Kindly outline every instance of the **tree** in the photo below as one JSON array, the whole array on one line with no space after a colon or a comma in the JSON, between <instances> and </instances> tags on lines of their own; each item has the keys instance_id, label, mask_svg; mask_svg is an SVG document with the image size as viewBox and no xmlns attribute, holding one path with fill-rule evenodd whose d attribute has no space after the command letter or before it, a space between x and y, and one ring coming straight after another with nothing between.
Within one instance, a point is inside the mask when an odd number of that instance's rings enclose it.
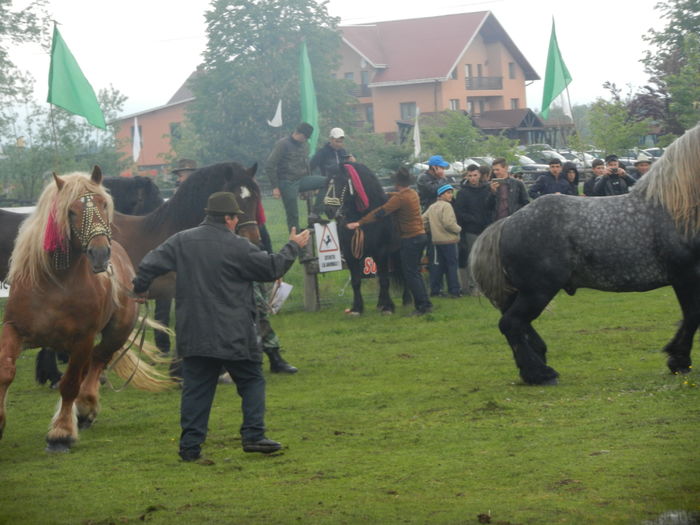
<instances>
[{"instance_id":1,"label":"tree","mask_svg":"<svg viewBox=\"0 0 700 525\"><path fill-rule=\"evenodd\" d=\"M669 109L672 114L677 115L677 120L685 130L696 125L700 119L700 38L696 35L687 35L683 45L685 62L680 68L677 74L669 75L666 80L667 87L670 97Z\"/></svg>"},{"instance_id":2,"label":"tree","mask_svg":"<svg viewBox=\"0 0 700 525\"><path fill-rule=\"evenodd\" d=\"M19 11L13 11L12 0L0 0L0 108L4 108L0 113L0 138L11 124L7 117L5 110L11 98L17 96L26 86L25 77L11 60L9 56L8 48L9 44L17 44L42 41L47 42L49 25L48 18L44 10L47 0L35 0L23 9Z\"/></svg>"},{"instance_id":3,"label":"tree","mask_svg":"<svg viewBox=\"0 0 700 525\"><path fill-rule=\"evenodd\" d=\"M459 111L445 111L439 113L421 116L421 144L424 151L443 155L447 161L461 161L468 157L478 155L482 149L483 134L472 122L470 117Z\"/></svg>"},{"instance_id":4,"label":"tree","mask_svg":"<svg viewBox=\"0 0 700 525\"><path fill-rule=\"evenodd\" d=\"M590 113L590 125L593 144L607 155L611 153L620 153L625 150L633 148L639 145L640 138L647 134L649 126L648 121L635 122L630 119L629 113L624 102L619 99L609 101L599 98L593 103Z\"/></svg>"},{"instance_id":5,"label":"tree","mask_svg":"<svg viewBox=\"0 0 700 525\"><path fill-rule=\"evenodd\" d=\"M25 99L14 97L15 107L22 107L27 112L15 121L14 136L23 137L21 141L5 143L6 158L0 160L0 178L5 196L23 201L33 201L49 179L51 172L64 173L75 171L89 172L95 164L100 165L105 174L116 175L126 167L128 160L122 159L116 149L114 125L109 125L106 131L98 129L60 108L37 104L31 97L32 90L23 91ZM122 110L126 97L112 87L99 91L98 99L108 122L113 121Z\"/></svg>"},{"instance_id":6,"label":"tree","mask_svg":"<svg viewBox=\"0 0 700 525\"><path fill-rule=\"evenodd\" d=\"M329 16L325 3L318 3L314 0L215 0L206 15L208 42L203 65L191 83L195 99L186 115L202 145L200 161L234 160L247 164L265 159L275 141L291 131L300 120L299 72L298 68L300 44L304 38L308 48L320 113L323 120L341 127L350 123L352 116L347 104L349 98L344 83L331 75L339 62L340 37L336 29L338 19ZM269 127L266 122L271 118L279 99L282 99L284 126L278 129Z\"/></svg>"},{"instance_id":7,"label":"tree","mask_svg":"<svg viewBox=\"0 0 700 525\"><path fill-rule=\"evenodd\" d=\"M678 82L686 86L700 85L700 69L698 69L696 59L688 52L693 50L693 38L697 43L697 36L700 32L700 0L669 0L659 2L655 8L661 13L661 18L667 22L665 27L659 31L652 29L642 38L652 45L652 49L647 51L642 61L651 77L649 81L657 87L650 92L662 101L664 127L667 132L679 135L684 131L685 116L693 111L692 101L687 98L687 89L678 87ZM683 70L682 80L678 78ZM675 82L673 92L671 85ZM673 101L674 96L680 98ZM695 61L695 67L691 64Z\"/></svg>"}]
</instances>

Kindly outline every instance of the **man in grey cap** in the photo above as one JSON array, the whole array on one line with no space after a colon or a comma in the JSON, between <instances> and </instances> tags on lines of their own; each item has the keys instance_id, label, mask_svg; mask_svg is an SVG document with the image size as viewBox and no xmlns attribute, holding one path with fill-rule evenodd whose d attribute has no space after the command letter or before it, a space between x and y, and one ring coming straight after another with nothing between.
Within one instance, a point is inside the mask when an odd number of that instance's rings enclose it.
<instances>
[{"instance_id":1,"label":"man in grey cap","mask_svg":"<svg viewBox=\"0 0 700 525\"><path fill-rule=\"evenodd\" d=\"M262 371L262 354L253 289L254 281L274 281L285 274L309 239L309 231L298 234L292 229L288 242L279 253L269 253L261 250L235 232L241 212L234 194L227 192L216 192L209 197L205 220L197 227L176 233L142 259L133 282L135 295L142 301L152 281L160 275L173 271L184 277L176 280L176 311L177 351L182 360L183 385L182 389L180 455L184 461L212 462L201 459L201 447L206 437L208 420L222 365L233 378L242 401L243 422L240 429L244 451L268 453L278 451L282 445L265 437L265 382Z\"/></svg>"}]
</instances>

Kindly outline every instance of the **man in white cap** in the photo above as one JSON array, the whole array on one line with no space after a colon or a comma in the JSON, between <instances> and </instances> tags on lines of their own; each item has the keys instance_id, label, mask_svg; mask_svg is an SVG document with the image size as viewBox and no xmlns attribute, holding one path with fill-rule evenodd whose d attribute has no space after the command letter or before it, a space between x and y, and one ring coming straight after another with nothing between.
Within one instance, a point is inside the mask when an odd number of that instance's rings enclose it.
<instances>
[{"instance_id":1,"label":"man in white cap","mask_svg":"<svg viewBox=\"0 0 700 525\"><path fill-rule=\"evenodd\" d=\"M340 168L347 154L344 148L345 133L342 128L336 127L330 130L329 137L329 141L314 154L310 161L310 169L312 173L317 169L326 180L324 187L317 195L312 211L312 213L309 217L310 220L318 220L323 209L323 201L329 183L332 178L340 172Z\"/></svg>"}]
</instances>

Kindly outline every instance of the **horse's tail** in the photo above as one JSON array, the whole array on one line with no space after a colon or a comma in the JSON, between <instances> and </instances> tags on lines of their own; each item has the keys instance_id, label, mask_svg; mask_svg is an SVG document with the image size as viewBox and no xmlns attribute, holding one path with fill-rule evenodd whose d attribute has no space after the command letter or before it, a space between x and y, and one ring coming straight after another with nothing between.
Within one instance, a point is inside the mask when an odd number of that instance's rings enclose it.
<instances>
[{"instance_id":1,"label":"horse's tail","mask_svg":"<svg viewBox=\"0 0 700 525\"><path fill-rule=\"evenodd\" d=\"M516 290L508 281L501 259L500 246L501 235L506 219L503 219L487 227L476 240L469 255L469 269L480 290L491 302L497 308L501 310L505 307L508 299Z\"/></svg>"},{"instance_id":2,"label":"horse's tail","mask_svg":"<svg viewBox=\"0 0 700 525\"><path fill-rule=\"evenodd\" d=\"M148 363L169 363L172 359L160 357L158 349L148 341L143 341L137 350L128 349L116 352L108 366L122 379L133 385L137 389L153 392L158 392L174 388L177 384L174 380ZM172 331L151 319L145 319L145 324L173 335ZM141 327L134 330L130 339L138 343L139 331L146 328Z\"/></svg>"}]
</instances>

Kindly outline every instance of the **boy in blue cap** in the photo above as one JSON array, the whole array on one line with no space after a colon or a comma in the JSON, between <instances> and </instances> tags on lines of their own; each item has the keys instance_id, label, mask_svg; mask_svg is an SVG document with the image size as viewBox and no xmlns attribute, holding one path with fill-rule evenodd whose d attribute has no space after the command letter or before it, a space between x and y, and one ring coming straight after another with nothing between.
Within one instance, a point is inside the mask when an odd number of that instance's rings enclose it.
<instances>
[{"instance_id":1,"label":"boy in blue cap","mask_svg":"<svg viewBox=\"0 0 700 525\"><path fill-rule=\"evenodd\" d=\"M461 297L461 289L458 276L458 245L461 229L457 222L453 207L451 203L454 191L450 184L444 184L436 190L436 200L422 215L425 229L430 232L434 249L435 264L430 264L430 288L431 296L443 295L441 291L443 276L447 277L449 297L456 298Z\"/></svg>"}]
</instances>

